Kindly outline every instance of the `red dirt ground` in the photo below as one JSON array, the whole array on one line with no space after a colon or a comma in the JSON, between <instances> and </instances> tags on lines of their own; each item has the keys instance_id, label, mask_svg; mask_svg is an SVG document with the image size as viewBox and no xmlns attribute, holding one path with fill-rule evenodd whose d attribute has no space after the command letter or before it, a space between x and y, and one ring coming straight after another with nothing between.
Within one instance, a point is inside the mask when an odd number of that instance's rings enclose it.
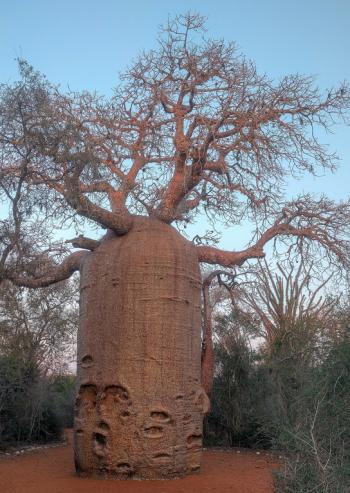
<instances>
[{"instance_id":1,"label":"red dirt ground","mask_svg":"<svg viewBox=\"0 0 350 493\"><path fill-rule=\"evenodd\" d=\"M7 493L215 493L273 493L272 469L278 467L275 458L263 452L258 455L254 452L231 450L233 451L206 450L203 455L201 473L181 479L168 481L123 481L84 479L76 477L74 472L72 446L70 444L52 448L42 449L19 456L0 459L0 493Z\"/></svg>"}]
</instances>

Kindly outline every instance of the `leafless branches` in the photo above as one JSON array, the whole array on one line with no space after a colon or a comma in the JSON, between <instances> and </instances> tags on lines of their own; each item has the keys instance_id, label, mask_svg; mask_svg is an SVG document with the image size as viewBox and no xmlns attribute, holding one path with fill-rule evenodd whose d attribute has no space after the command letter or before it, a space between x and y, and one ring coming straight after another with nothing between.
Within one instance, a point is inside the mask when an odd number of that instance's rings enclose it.
<instances>
[{"instance_id":1,"label":"leafless branches","mask_svg":"<svg viewBox=\"0 0 350 493\"><path fill-rule=\"evenodd\" d=\"M242 278L242 283L235 286L232 293L235 301L241 310L252 313L260 320L262 330L261 334L265 340L267 349L272 351L276 344L284 342L292 338L293 334L303 334L304 340L324 339L327 331L331 332L334 319L334 311L337 301L337 296L327 296L325 289L329 283L332 273L322 281L316 281L313 272L313 263L308 264L302 261L295 267L292 263L288 262L284 265L277 263L275 273L265 261L259 263L258 267ZM304 350L299 346L298 350Z\"/></svg>"},{"instance_id":2,"label":"leafless branches","mask_svg":"<svg viewBox=\"0 0 350 493\"><path fill-rule=\"evenodd\" d=\"M348 266L349 258L349 235L348 226L350 222L350 202L335 203L325 198L316 201L310 196L304 196L293 202L287 203L276 217L273 223L262 232L258 230L256 234L256 241L243 251L233 252L224 251L210 246L197 246L199 261L226 266L242 265L246 260L254 258L261 258L265 256L264 247L270 241L280 237L289 237L302 240L312 240L324 249L325 254L333 255L344 265Z\"/></svg>"},{"instance_id":3,"label":"leafless branches","mask_svg":"<svg viewBox=\"0 0 350 493\"><path fill-rule=\"evenodd\" d=\"M283 187L289 175L307 172L316 175L319 169L334 171L338 157L320 143L320 139L335 123L345 120L350 101L348 87L343 84L322 94L310 77L290 75L277 82L258 74L254 64L238 53L234 44L202 38L204 19L198 15L187 14L169 21L160 35L158 49L140 55L125 73L111 100L89 93L62 92L24 62L20 61L21 80L13 85L3 84L0 89L0 181L3 192L9 188L17 191L13 197L13 213L16 218L16 195L24 188L33 211L54 222L85 218L120 235L127 233L133 225L133 215L150 215L168 223L193 220L198 213L221 219L231 226L249 218L257 224L257 235L245 251L227 252L208 246L198 246L199 261L227 266L238 265L250 258L263 258L265 243L279 236L313 239L345 262L348 256L349 203L337 204L304 196L288 204L283 202Z\"/></svg>"}]
</instances>

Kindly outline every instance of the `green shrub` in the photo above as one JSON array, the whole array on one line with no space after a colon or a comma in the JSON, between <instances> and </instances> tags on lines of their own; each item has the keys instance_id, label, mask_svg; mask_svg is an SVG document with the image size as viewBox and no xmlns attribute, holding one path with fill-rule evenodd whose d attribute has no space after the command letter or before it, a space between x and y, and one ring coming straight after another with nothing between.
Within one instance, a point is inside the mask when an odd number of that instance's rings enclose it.
<instances>
[{"instance_id":1,"label":"green shrub","mask_svg":"<svg viewBox=\"0 0 350 493\"><path fill-rule=\"evenodd\" d=\"M36 365L32 363L26 363L11 356L0 356L0 447L3 448L16 443L57 440L61 437L63 428L72 425L75 379L72 375L50 376L43 376Z\"/></svg>"},{"instance_id":2,"label":"green shrub","mask_svg":"<svg viewBox=\"0 0 350 493\"><path fill-rule=\"evenodd\" d=\"M277 481L278 492L298 492L345 493L350 491L350 343L347 339L332 348L326 360L310 373L310 377L301 390L298 402L291 405L297 417L296 422L293 426L284 426L276 438L276 444L281 448L289 452L283 473L278 476Z\"/></svg>"}]
</instances>

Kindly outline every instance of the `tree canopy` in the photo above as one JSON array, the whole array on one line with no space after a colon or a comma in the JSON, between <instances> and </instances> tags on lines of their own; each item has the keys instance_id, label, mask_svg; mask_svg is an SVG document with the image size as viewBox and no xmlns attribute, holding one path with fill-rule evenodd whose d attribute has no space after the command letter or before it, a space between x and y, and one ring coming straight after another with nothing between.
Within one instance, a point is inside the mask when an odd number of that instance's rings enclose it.
<instances>
[{"instance_id":1,"label":"tree canopy","mask_svg":"<svg viewBox=\"0 0 350 493\"><path fill-rule=\"evenodd\" d=\"M313 240L341 262L346 262L349 256L350 203L305 194L289 201L284 200L284 187L289 177L301 173L317 174L319 170L336 170L337 156L320 142L320 136L337 122L346 120L350 102L349 89L345 83L322 94L311 76L288 75L277 82L258 72L254 63L239 53L234 44L204 37L205 19L196 14L186 14L170 20L160 33L157 49L141 54L120 77L118 85L109 99L90 92L62 91L24 61L19 61L21 80L12 84L1 84L0 92L0 198L10 205L10 218L1 218L0 275L29 286L44 285L66 277L76 270L84 253L77 252L52 268L53 256L67 253L67 247L53 247L48 229L72 223L83 226L86 219L123 236L131 229L136 215L146 215L179 227L205 214L212 220L219 217L229 226L239 225L246 218L256 223L256 230L248 247L241 251L223 251L207 240L196 246L199 261L226 266L238 265L251 258L263 258L265 244L277 237ZM99 242L81 237L72 242L74 246L92 250ZM40 266L32 261L39 256ZM24 268L26 276L19 274Z\"/></svg>"}]
</instances>

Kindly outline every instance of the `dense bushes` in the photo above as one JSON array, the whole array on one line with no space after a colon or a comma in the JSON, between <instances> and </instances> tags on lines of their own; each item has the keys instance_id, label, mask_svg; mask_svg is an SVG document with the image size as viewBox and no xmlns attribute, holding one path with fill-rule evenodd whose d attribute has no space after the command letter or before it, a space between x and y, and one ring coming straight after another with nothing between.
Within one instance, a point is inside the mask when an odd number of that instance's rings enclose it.
<instances>
[{"instance_id":1,"label":"dense bushes","mask_svg":"<svg viewBox=\"0 0 350 493\"><path fill-rule=\"evenodd\" d=\"M5 448L10 445L20 442L46 441L55 440L61 437L63 428L72 424L73 399L75 388L75 379L72 375L45 376L41 374L38 368L33 364L25 365L22 361L16 360L12 357L2 356L0 360L0 447Z\"/></svg>"},{"instance_id":2,"label":"dense bushes","mask_svg":"<svg viewBox=\"0 0 350 493\"><path fill-rule=\"evenodd\" d=\"M20 442L47 441L59 438L64 427L72 424L73 401L75 386L75 378L69 374L70 361L74 354L77 313L77 308L74 298L76 289L74 283L62 283L50 288L30 291L3 283L0 288L0 447L5 448L10 445Z\"/></svg>"},{"instance_id":3,"label":"dense bushes","mask_svg":"<svg viewBox=\"0 0 350 493\"><path fill-rule=\"evenodd\" d=\"M279 476L278 485L281 492L286 493L293 492L307 493L312 491L342 493L350 492L350 340L346 338L333 347L325 361L317 367L312 370L298 394L298 399L290 404L295 416L295 421L284 426L280 430L275 439L278 446L292 454L286 462L284 470Z\"/></svg>"},{"instance_id":4,"label":"dense bushes","mask_svg":"<svg viewBox=\"0 0 350 493\"><path fill-rule=\"evenodd\" d=\"M259 443L265 444L267 438L262 432L257 413L260 389L262 388L261 381L266 379L265 372L255 365L257 356L250 347L249 340L245 335L240 324L242 320L237 312L233 312L228 316L223 316L217 319L215 330L219 337L219 341L215 346L215 353L216 369L211 397L211 411L204 422L205 444L210 445L253 447Z\"/></svg>"},{"instance_id":5,"label":"dense bushes","mask_svg":"<svg viewBox=\"0 0 350 493\"><path fill-rule=\"evenodd\" d=\"M249 332L249 326L245 331L238 313L233 311L230 316L220 317L216 325L217 342L215 347L216 361L216 370L212 395L212 408L205 424L206 444L213 445L262 447L272 447L282 451L286 460L276 479L277 492L286 493L309 493L313 492L342 493L350 491L350 342L345 326L341 336L332 340L324 338L317 346L307 345L304 333L309 327L294 332L293 342L281 345L279 339L267 350L266 345L251 348L252 338L243 335ZM300 340L296 342L295 337L303 338L306 346L300 353Z\"/></svg>"}]
</instances>

